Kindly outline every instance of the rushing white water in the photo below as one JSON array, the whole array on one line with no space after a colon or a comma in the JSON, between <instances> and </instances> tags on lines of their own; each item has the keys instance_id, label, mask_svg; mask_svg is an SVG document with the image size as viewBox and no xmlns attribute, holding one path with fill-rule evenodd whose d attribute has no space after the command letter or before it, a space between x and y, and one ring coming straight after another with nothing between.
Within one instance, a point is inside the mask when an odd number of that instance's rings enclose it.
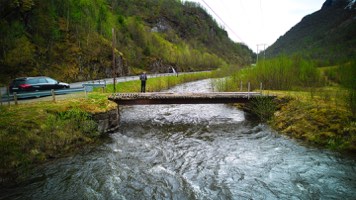
<instances>
[{"instance_id":1,"label":"rushing white water","mask_svg":"<svg viewBox=\"0 0 356 200\"><path fill-rule=\"evenodd\" d=\"M266 125L246 120L243 112L229 105L158 105L154 106L134 106L121 108L122 121L120 130L110 136L111 140L99 148L84 150L81 154L45 165L33 174L26 183L18 187L2 190L0 199L180 199L354 199L356 195L356 186L355 159L348 157L306 146L278 134ZM209 91L210 81L206 80L182 85L171 90L176 92L191 91Z\"/></svg>"}]
</instances>

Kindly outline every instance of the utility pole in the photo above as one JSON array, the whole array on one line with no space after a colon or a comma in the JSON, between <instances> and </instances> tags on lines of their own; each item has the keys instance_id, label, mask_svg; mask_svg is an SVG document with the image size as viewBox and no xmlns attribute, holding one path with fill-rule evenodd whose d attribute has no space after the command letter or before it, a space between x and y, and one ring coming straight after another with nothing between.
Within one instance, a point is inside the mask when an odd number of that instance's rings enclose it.
<instances>
[{"instance_id":1,"label":"utility pole","mask_svg":"<svg viewBox=\"0 0 356 200\"><path fill-rule=\"evenodd\" d=\"M112 29L112 57L113 73L113 83L114 93L116 93L116 72L115 57L115 32L113 27Z\"/></svg>"},{"instance_id":2,"label":"utility pole","mask_svg":"<svg viewBox=\"0 0 356 200\"><path fill-rule=\"evenodd\" d=\"M265 61L265 48L267 44L257 44L257 58L256 65L258 62L258 58L259 52L258 52L259 50L259 46L263 46L264 49L263 52L264 53L263 58Z\"/></svg>"}]
</instances>

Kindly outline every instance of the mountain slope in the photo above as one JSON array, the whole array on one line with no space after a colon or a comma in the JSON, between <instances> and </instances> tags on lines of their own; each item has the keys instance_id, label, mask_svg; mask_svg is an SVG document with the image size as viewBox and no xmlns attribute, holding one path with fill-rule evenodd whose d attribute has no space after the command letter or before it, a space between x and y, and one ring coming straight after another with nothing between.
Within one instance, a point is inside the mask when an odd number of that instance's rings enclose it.
<instances>
[{"instance_id":1,"label":"mountain slope","mask_svg":"<svg viewBox=\"0 0 356 200\"><path fill-rule=\"evenodd\" d=\"M206 70L216 68L226 63L241 65L250 63L253 52L244 45L235 43L229 39L227 34L198 4L176 0L156 0L152 1L132 0L70 0L64 1L54 0L50 1L34 0L1 0L0 5L0 84L7 84L10 79L20 76L48 75L63 81L75 81L111 77L114 71L119 75L134 74L143 70L151 72L166 72L169 67L174 67L180 71ZM112 34L114 28L115 67L113 69Z\"/></svg>"},{"instance_id":2,"label":"mountain slope","mask_svg":"<svg viewBox=\"0 0 356 200\"><path fill-rule=\"evenodd\" d=\"M353 58L356 54L356 8L354 0L327 0L320 10L303 18L300 22L291 29L283 36L278 39L275 43L266 50L266 57L274 57L281 54L298 54L317 60L323 64L330 64L338 62L342 62Z\"/></svg>"}]
</instances>

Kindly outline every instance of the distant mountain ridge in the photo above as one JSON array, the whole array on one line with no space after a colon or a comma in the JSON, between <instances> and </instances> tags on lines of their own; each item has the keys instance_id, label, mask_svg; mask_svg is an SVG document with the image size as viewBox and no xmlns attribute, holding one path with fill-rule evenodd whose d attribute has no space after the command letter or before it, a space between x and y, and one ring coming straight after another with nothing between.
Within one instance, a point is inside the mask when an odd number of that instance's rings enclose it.
<instances>
[{"instance_id":1,"label":"distant mountain ridge","mask_svg":"<svg viewBox=\"0 0 356 200\"><path fill-rule=\"evenodd\" d=\"M267 48L265 53L267 57L274 57L283 54L289 55L292 54L298 54L311 59L317 60L323 64L329 64L346 61L355 57L356 53L356 11L355 0L326 0L319 11L306 16L297 24L293 27L284 35L279 38L274 44Z\"/></svg>"}]
</instances>

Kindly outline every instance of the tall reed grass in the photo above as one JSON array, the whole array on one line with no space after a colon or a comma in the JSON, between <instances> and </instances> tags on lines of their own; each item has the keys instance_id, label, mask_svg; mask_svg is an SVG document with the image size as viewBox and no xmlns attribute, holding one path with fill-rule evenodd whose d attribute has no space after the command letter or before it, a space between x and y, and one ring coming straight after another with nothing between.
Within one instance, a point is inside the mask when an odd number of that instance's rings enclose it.
<instances>
[{"instance_id":1,"label":"tall reed grass","mask_svg":"<svg viewBox=\"0 0 356 200\"><path fill-rule=\"evenodd\" d=\"M262 83L264 89L281 90L292 90L300 88L311 87L315 87L320 86L324 84L321 74L314 63L296 56L291 58L284 56L272 59L260 61L257 65L242 69L228 77L222 90L229 91L237 91L241 89L241 81L244 86L245 89L247 84L249 81L251 90L259 89Z\"/></svg>"}]
</instances>

